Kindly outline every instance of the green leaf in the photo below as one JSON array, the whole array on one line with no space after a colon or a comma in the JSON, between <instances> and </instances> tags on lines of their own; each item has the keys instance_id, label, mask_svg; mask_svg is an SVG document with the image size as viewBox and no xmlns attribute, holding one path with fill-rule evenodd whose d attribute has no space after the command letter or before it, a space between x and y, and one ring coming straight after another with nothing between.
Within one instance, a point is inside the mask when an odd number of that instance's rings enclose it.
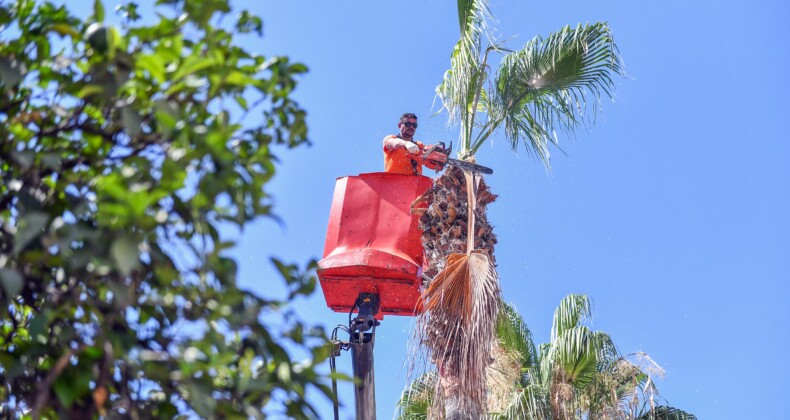
<instances>
[{"instance_id":1,"label":"green leaf","mask_svg":"<svg viewBox=\"0 0 790 420\"><path fill-rule=\"evenodd\" d=\"M198 414L205 418L210 418L215 413L216 405L216 401L205 391L201 385L194 382L188 385L188 398L197 413Z\"/></svg>"},{"instance_id":2,"label":"green leaf","mask_svg":"<svg viewBox=\"0 0 790 420\"><path fill-rule=\"evenodd\" d=\"M103 353L102 349L98 346L96 345L92 345L94 346L89 346L87 347L83 350L82 355L90 359L94 360L98 360L101 356Z\"/></svg>"},{"instance_id":3,"label":"green leaf","mask_svg":"<svg viewBox=\"0 0 790 420\"><path fill-rule=\"evenodd\" d=\"M11 157L16 163L20 165L22 169L26 171L31 168L34 163L35 159L35 151L27 149L29 150L16 151L12 150L10 153ZM21 133L14 133L16 134L21 137Z\"/></svg>"},{"instance_id":4,"label":"green leaf","mask_svg":"<svg viewBox=\"0 0 790 420\"><path fill-rule=\"evenodd\" d=\"M165 65L161 55L157 54L147 54L143 55L139 55L135 63L137 68L143 70L147 70L153 78L160 82L165 81Z\"/></svg>"},{"instance_id":5,"label":"green leaf","mask_svg":"<svg viewBox=\"0 0 790 420\"><path fill-rule=\"evenodd\" d=\"M59 153L45 153L41 155L41 162L43 166L52 169L57 170L61 168L62 160L62 155Z\"/></svg>"},{"instance_id":6,"label":"green leaf","mask_svg":"<svg viewBox=\"0 0 790 420\"><path fill-rule=\"evenodd\" d=\"M263 23L260 17L253 15L246 10L243 10L239 15L239 19L236 26L237 30L241 33L248 33L254 31L260 36L264 35L263 34Z\"/></svg>"},{"instance_id":7,"label":"green leaf","mask_svg":"<svg viewBox=\"0 0 790 420\"><path fill-rule=\"evenodd\" d=\"M58 34L63 37L67 36L67 35L72 37L76 39L80 38L80 34L72 27L66 24L55 24L50 27L50 30Z\"/></svg>"},{"instance_id":8,"label":"green leaf","mask_svg":"<svg viewBox=\"0 0 790 420\"><path fill-rule=\"evenodd\" d=\"M100 85L91 84L85 86L79 90L75 96L79 98L84 99L90 96L104 92L106 90Z\"/></svg>"},{"instance_id":9,"label":"green leaf","mask_svg":"<svg viewBox=\"0 0 790 420\"><path fill-rule=\"evenodd\" d=\"M247 100L242 96L244 95L236 95L234 98L241 108L245 111L249 109Z\"/></svg>"},{"instance_id":10,"label":"green leaf","mask_svg":"<svg viewBox=\"0 0 790 420\"><path fill-rule=\"evenodd\" d=\"M28 329L31 337L35 339L40 335L46 337L49 331L49 325L54 317L53 313L50 309L46 309L35 315L30 324Z\"/></svg>"},{"instance_id":11,"label":"green leaf","mask_svg":"<svg viewBox=\"0 0 790 420\"><path fill-rule=\"evenodd\" d=\"M155 108L155 115L158 125L159 130L168 138L176 128L179 118L179 110L176 103L171 101L162 100L157 102Z\"/></svg>"},{"instance_id":12,"label":"green leaf","mask_svg":"<svg viewBox=\"0 0 790 420\"><path fill-rule=\"evenodd\" d=\"M295 63L297 64L293 64L290 68L291 73L304 73L308 71L308 67L305 65L301 63Z\"/></svg>"},{"instance_id":13,"label":"green leaf","mask_svg":"<svg viewBox=\"0 0 790 420\"><path fill-rule=\"evenodd\" d=\"M23 276L16 270L7 268L2 268L0 271L0 283L2 283L2 286L5 291L7 297L11 297L17 295L21 290L23 286L24 282Z\"/></svg>"},{"instance_id":14,"label":"green leaf","mask_svg":"<svg viewBox=\"0 0 790 420\"><path fill-rule=\"evenodd\" d=\"M15 59L6 57L0 57L0 80L2 80L6 86L14 86L23 80L24 69L23 64Z\"/></svg>"},{"instance_id":15,"label":"green leaf","mask_svg":"<svg viewBox=\"0 0 790 420\"><path fill-rule=\"evenodd\" d=\"M230 13L230 7L227 1L223 0L185 0L184 8L192 20L201 26L206 24L216 12Z\"/></svg>"},{"instance_id":16,"label":"green leaf","mask_svg":"<svg viewBox=\"0 0 790 420\"><path fill-rule=\"evenodd\" d=\"M16 255L28 245L32 241L38 238L43 233L43 229L48 223L50 218L48 214L43 212L34 211L23 215L20 219L17 233L15 237L13 254Z\"/></svg>"},{"instance_id":17,"label":"green leaf","mask_svg":"<svg viewBox=\"0 0 790 420\"><path fill-rule=\"evenodd\" d=\"M114 240L110 248L110 253L120 273L125 276L129 275L132 271L140 266L139 256L139 252L137 244L131 237L125 235L121 235Z\"/></svg>"},{"instance_id":18,"label":"green leaf","mask_svg":"<svg viewBox=\"0 0 790 420\"><path fill-rule=\"evenodd\" d=\"M140 134L141 130L142 119L139 114L135 109L130 106L125 106L121 108L121 115L123 123L126 128L126 131L129 136L134 137Z\"/></svg>"},{"instance_id":19,"label":"green leaf","mask_svg":"<svg viewBox=\"0 0 790 420\"><path fill-rule=\"evenodd\" d=\"M172 77L175 80L179 80L188 75L192 75L197 72L211 67L219 63L212 57L204 57L197 55L192 55L187 57Z\"/></svg>"},{"instance_id":20,"label":"green leaf","mask_svg":"<svg viewBox=\"0 0 790 420\"><path fill-rule=\"evenodd\" d=\"M177 164L176 162L171 159L166 159L162 165L162 178L161 183L163 188L166 188L171 191L176 191L183 187L187 176L186 169Z\"/></svg>"},{"instance_id":21,"label":"green leaf","mask_svg":"<svg viewBox=\"0 0 790 420\"><path fill-rule=\"evenodd\" d=\"M114 26L110 26L108 32L108 48L109 46L108 54L108 58L114 58L122 42L122 38L120 33L118 29Z\"/></svg>"},{"instance_id":22,"label":"green leaf","mask_svg":"<svg viewBox=\"0 0 790 420\"><path fill-rule=\"evenodd\" d=\"M256 81L255 79L239 71L233 71L225 77L223 81L224 82L230 85L243 86L254 84Z\"/></svg>"},{"instance_id":23,"label":"green leaf","mask_svg":"<svg viewBox=\"0 0 790 420\"><path fill-rule=\"evenodd\" d=\"M0 6L0 26L4 26L11 22L12 18L12 17L9 11L6 7Z\"/></svg>"},{"instance_id":24,"label":"green leaf","mask_svg":"<svg viewBox=\"0 0 790 420\"><path fill-rule=\"evenodd\" d=\"M61 404L66 407L71 407L77 397L77 388L73 386L73 384L68 381L59 379L53 384L53 388L56 395Z\"/></svg>"},{"instance_id":25,"label":"green leaf","mask_svg":"<svg viewBox=\"0 0 790 420\"><path fill-rule=\"evenodd\" d=\"M101 0L95 0L94 3L93 7L94 11L93 18L98 22L103 22L105 17L105 10L103 4Z\"/></svg>"}]
</instances>

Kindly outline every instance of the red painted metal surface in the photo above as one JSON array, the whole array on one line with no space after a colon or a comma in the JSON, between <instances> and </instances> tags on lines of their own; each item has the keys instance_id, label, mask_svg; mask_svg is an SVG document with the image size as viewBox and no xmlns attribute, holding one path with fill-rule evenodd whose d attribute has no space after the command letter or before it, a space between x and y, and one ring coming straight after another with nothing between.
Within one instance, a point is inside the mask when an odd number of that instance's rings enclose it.
<instances>
[{"instance_id":1,"label":"red painted metal surface","mask_svg":"<svg viewBox=\"0 0 790 420\"><path fill-rule=\"evenodd\" d=\"M324 249L324 258L319 262L317 271L327 304L335 312L349 312L360 292L378 293L381 303L378 319L387 314L412 315L420 293L423 251L418 224L418 216L411 215L410 208L413 201L431 187L433 180L424 176L404 175L384 173L369 173L337 179Z\"/></svg>"}]
</instances>

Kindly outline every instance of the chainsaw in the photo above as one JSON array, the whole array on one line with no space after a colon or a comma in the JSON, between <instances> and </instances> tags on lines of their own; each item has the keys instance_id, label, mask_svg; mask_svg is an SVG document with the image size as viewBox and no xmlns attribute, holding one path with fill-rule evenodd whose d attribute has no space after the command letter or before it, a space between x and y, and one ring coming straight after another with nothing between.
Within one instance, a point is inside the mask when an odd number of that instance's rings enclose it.
<instances>
[{"instance_id":1,"label":"chainsaw","mask_svg":"<svg viewBox=\"0 0 790 420\"><path fill-rule=\"evenodd\" d=\"M428 147L420 147L420 152L417 154L410 154L409 157L418 163L436 171L437 173L443 169L447 165L457 167L464 170L486 174L493 174L493 170L490 168L461 160L450 158L449 156L452 151L452 142L447 149L444 142L439 142Z\"/></svg>"}]
</instances>

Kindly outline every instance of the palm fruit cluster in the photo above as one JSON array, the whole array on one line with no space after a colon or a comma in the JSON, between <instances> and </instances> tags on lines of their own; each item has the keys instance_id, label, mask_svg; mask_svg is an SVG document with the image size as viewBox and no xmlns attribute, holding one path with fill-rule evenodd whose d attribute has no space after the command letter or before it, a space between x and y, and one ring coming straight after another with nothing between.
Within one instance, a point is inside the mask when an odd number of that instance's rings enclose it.
<instances>
[{"instance_id":1,"label":"palm fruit cluster","mask_svg":"<svg viewBox=\"0 0 790 420\"><path fill-rule=\"evenodd\" d=\"M433 187L417 200L426 203L428 207L419 220L427 268L424 273L431 278L444 268L448 255L452 253L466 254L468 222L467 203L467 188L463 170L450 166L434 183ZM495 201L497 196L491 193L484 179L478 173L474 176L480 180L477 184L474 235L474 249L486 251L494 265L494 246L497 241L492 225L487 221L486 206Z\"/></svg>"}]
</instances>

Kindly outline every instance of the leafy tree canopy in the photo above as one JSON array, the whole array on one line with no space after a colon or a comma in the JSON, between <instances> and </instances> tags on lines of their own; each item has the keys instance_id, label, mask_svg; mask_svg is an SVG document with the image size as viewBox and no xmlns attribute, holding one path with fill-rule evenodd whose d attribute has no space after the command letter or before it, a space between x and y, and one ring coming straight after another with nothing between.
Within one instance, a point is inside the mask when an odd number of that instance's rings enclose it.
<instances>
[{"instance_id":1,"label":"leafy tree canopy","mask_svg":"<svg viewBox=\"0 0 790 420\"><path fill-rule=\"evenodd\" d=\"M227 0L158 0L153 17L143 20L135 2L117 8L122 24L104 24L106 12L100 0L95 1L92 17L81 19L54 3L19 0L0 4L0 289L0 402L9 417L88 418L96 416L146 418L194 413L202 417L262 417L262 407L296 419L316 415L305 396L312 384L331 398L331 392L313 366L324 358L325 332L306 326L279 302L238 289L236 262L224 254L235 244L221 237L218 228L224 224L241 228L259 216L272 216L272 202L264 187L275 173L273 149L308 145L305 111L290 97L299 76L308 69L283 57L263 57L238 46L239 36L262 36L262 20L246 11L232 12ZM310 268L274 261L289 289L288 299L311 293L315 286ZM297 366L284 346L291 346L313 356ZM277 328L260 320L265 313L279 313Z\"/></svg>"}]
</instances>

